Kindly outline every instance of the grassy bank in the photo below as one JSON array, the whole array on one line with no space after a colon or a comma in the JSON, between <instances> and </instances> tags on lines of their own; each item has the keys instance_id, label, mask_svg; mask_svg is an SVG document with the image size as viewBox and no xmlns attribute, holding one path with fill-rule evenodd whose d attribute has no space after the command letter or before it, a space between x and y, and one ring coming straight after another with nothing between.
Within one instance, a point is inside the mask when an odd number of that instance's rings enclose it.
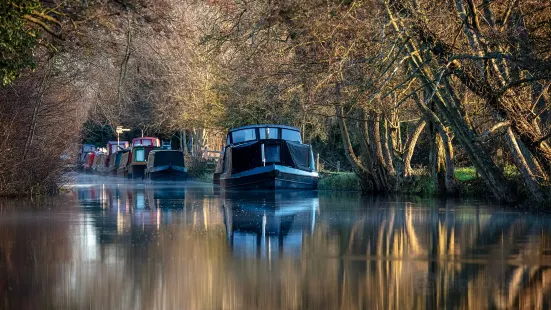
<instances>
[{"instance_id":1,"label":"grassy bank","mask_svg":"<svg viewBox=\"0 0 551 310\"><path fill-rule=\"evenodd\" d=\"M342 172L338 173L334 172L330 172L328 173L323 173L319 181L318 188L320 190L325 190L348 191L361 191L361 186L359 177L355 173L347 172Z\"/></svg>"},{"instance_id":2,"label":"grassy bank","mask_svg":"<svg viewBox=\"0 0 551 310\"><path fill-rule=\"evenodd\" d=\"M322 173L319 183L319 190L342 191L361 191L360 179L355 173L347 172L330 172L328 173ZM462 196L482 196L490 194L483 180L478 176L474 167L456 167L455 176L459 184L459 191ZM433 196L437 195L436 186L431 178L426 171L419 170L414 173L414 175L406 179L398 186L402 194L408 194L424 196ZM504 171L505 177L513 182L519 175L518 170L513 166L505 166Z\"/></svg>"}]
</instances>

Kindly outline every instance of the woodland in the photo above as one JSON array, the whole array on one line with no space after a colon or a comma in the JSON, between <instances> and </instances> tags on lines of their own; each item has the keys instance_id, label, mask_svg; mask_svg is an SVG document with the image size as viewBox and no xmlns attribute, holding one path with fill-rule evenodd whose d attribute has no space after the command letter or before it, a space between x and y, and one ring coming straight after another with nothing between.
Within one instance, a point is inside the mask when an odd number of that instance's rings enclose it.
<instances>
[{"instance_id":1,"label":"woodland","mask_svg":"<svg viewBox=\"0 0 551 310\"><path fill-rule=\"evenodd\" d=\"M551 2L538 0L284 0L280 1L180 0L0 0L0 195L54 191L62 180L66 154L74 153L83 141L101 144L114 136L113 128L119 124L147 134L184 141L194 140L193 148L219 147L220 142L208 138L237 126L259 123L289 124L301 128L305 141L330 162L339 160L358 176L363 191L376 194L404 193L410 185L426 177L437 194L460 195L464 186L455 173L458 167L475 167L475 186L481 186L494 200L509 204L532 203L545 206L551 201L551 97Z\"/></svg>"}]
</instances>

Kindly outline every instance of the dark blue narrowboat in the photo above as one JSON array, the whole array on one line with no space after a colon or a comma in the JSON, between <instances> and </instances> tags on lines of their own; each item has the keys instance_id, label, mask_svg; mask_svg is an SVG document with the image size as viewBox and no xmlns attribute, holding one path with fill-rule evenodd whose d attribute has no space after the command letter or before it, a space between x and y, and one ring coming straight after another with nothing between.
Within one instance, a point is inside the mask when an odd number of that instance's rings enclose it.
<instances>
[{"instance_id":1,"label":"dark blue narrowboat","mask_svg":"<svg viewBox=\"0 0 551 310\"><path fill-rule=\"evenodd\" d=\"M188 175L184 162L184 156L183 152L176 150L153 150L149 152L147 165L145 169L145 178L152 180L186 180Z\"/></svg>"},{"instance_id":2,"label":"dark blue narrowboat","mask_svg":"<svg viewBox=\"0 0 551 310\"><path fill-rule=\"evenodd\" d=\"M214 176L214 183L218 183L225 189L256 189L267 190L290 189L317 189L318 179L319 177L315 167L314 158L311 146L302 142L301 133L298 128L280 125L251 125L230 130L227 136L226 143L222 157L217 166Z\"/></svg>"}]
</instances>

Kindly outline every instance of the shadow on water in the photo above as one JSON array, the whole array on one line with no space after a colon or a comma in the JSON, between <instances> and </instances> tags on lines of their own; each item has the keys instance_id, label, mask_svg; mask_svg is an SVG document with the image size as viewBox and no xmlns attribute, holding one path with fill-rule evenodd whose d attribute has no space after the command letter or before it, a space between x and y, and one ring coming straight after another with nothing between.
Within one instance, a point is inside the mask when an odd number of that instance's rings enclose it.
<instances>
[{"instance_id":1,"label":"shadow on water","mask_svg":"<svg viewBox=\"0 0 551 310\"><path fill-rule=\"evenodd\" d=\"M260 192L228 193L204 184L132 182L119 179L81 176L64 196L39 200L0 200L0 309L259 309L513 309L548 309L551 304L551 216L513 212L474 202L364 197L350 193Z\"/></svg>"}]
</instances>

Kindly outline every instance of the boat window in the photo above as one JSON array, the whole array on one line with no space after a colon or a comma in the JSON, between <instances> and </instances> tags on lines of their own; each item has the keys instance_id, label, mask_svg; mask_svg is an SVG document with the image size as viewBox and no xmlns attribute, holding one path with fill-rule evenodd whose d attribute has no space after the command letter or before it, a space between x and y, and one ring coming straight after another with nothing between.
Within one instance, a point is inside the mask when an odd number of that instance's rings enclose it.
<instances>
[{"instance_id":1,"label":"boat window","mask_svg":"<svg viewBox=\"0 0 551 310\"><path fill-rule=\"evenodd\" d=\"M300 132L298 131L286 129L282 129L282 139L284 140L297 142L301 143L302 142Z\"/></svg>"},{"instance_id":2,"label":"boat window","mask_svg":"<svg viewBox=\"0 0 551 310\"><path fill-rule=\"evenodd\" d=\"M135 151L135 161L139 161L141 162L145 161L145 150L141 149Z\"/></svg>"},{"instance_id":3,"label":"boat window","mask_svg":"<svg viewBox=\"0 0 551 310\"><path fill-rule=\"evenodd\" d=\"M280 162L280 145L266 145L265 148L265 161L268 163L276 163Z\"/></svg>"},{"instance_id":4,"label":"boat window","mask_svg":"<svg viewBox=\"0 0 551 310\"><path fill-rule=\"evenodd\" d=\"M240 130L232 132L233 143L238 143L243 142L256 140L256 134L255 129L242 129L244 130Z\"/></svg>"},{"instance_id":5,"label":"boat window","mask_svg":"<svg viewBox=\"0 0 551 310\"><path fill-rule=\"evenodd\" d=\"M139 139L134 141L134 146L150 146L154 145L153 140L149 139ZM157 143L155 143L155 146L157 146Z\"/></svg>"},{"instance_id":6,"label":"boat window","mask_svg":"<svg viewBox=\"0 0 551 310\"><path fill-rule=\"evenodd\" d=\"M279 133L278 128L270 127L266 128L261 128L259 129L260 135L260 139L279 139Z\"/></svg>"}]
</instances>

